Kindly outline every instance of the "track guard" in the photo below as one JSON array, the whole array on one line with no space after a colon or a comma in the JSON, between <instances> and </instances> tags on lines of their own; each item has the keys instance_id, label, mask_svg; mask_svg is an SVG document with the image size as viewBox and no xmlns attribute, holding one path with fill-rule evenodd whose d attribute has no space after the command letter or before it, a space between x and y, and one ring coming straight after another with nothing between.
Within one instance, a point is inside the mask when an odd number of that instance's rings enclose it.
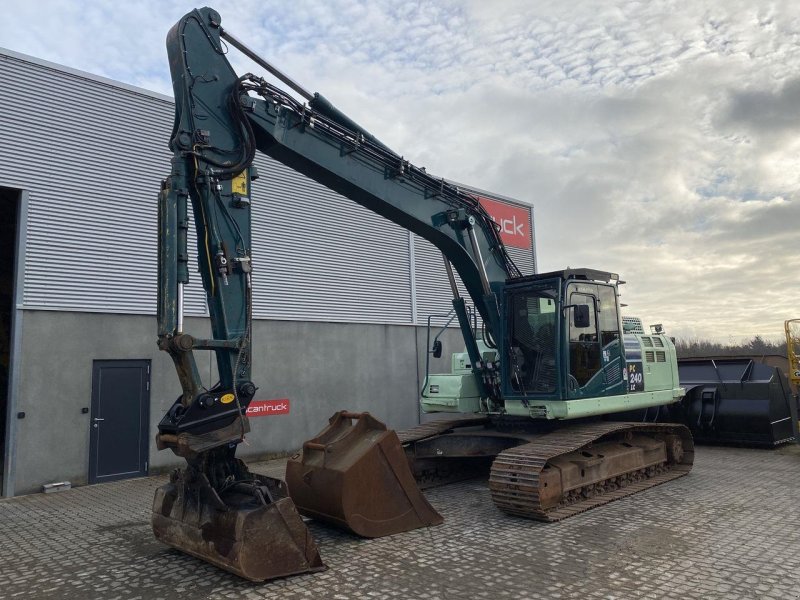
<instances>
[{"instance_id":1,"label":"track guard","mask_svg":"<svg viewBox=\"0 0 800 600\"><path fill-rule=\"evenodd\" d=\"M204 474L189 475L187 470L175 470L169 483L157 489L153 503L152 525L155 537L162 542L251 581L259 582L302 573L320 571L326 568L321 559L316 544L290 499L286 496L284 484L276 479L248 473L252 479L244 488L234 486L221 497L212 487ZM260 489L254 495L254 484Z\"/></svg>"},{"instance_id":2,"label":"track guard","mask_svg":"<svg viewBox=\"0 0 800 600\"><path fill-rule=\"evenodd\" d=\"M368 413L353 413L342 411L332 416L327 427L316 437L304 443L302 450L287 462L286 480L289 492L300 513L350 531L364 537L375 538L443 523L443 519L419 491L397 434Z\"/></svg>"}]
</instances>

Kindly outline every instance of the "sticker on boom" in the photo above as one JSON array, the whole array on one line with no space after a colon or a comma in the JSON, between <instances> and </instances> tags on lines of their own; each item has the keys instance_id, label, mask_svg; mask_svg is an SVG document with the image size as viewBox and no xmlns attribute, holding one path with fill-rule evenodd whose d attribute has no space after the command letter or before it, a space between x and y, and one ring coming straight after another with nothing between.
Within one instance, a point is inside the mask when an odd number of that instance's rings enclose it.
<instances>
[{"instance_id":1,"label":"sticker on boom","mask_svg":"<svg viewBox=\"0 0 800 600\"><path fill-rule=\"evenodd\" d=\"M247 196L247 171L246 169L231 179L231 186L233 194L237 194L243 196Z\"/></svg>"},{"instance_id":2,"label":"sticker on boom","mask_svg":"<svg viewBox=\"0 0 800 600\"><path fill-rule=\"evenodd\" d=\"M236 399L235 398L234 394L230 393L226 393L220 397L220 402L223 404L228 404L234 401Z\"/></svg>"}]
</instances>

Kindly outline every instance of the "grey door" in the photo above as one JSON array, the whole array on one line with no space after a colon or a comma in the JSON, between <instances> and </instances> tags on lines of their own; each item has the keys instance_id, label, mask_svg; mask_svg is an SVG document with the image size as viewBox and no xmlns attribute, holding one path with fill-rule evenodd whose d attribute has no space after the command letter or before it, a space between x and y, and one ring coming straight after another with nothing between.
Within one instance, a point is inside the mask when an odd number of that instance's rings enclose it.
<instances>
[{"instance_id":1,"label":"grey door","mask_svg":"<svg viewBox=\"0 0 800 600\"><path fill-rule=\"evenodd\" d=\"M90 427L90 448L89 483L96 483L146 475L148 466L149 432L149 384L150 360L95 360L93 364L92 387L92 403Z\"/></svg>"}]
</instances>

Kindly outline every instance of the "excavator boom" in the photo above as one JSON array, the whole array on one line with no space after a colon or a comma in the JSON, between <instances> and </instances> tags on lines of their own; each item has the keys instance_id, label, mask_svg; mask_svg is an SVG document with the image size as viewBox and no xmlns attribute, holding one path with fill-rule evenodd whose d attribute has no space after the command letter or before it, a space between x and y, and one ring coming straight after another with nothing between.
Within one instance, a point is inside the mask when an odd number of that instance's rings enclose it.
<instances>
[{"instance_id":1,"label":"excavator boom","mask_svg":"<svg viewBox=\"0 0 800 600\"><path fill-rule=\"evenodd\" d=\"M253 580L323 568L319 556L299 517L280 483L253 476L233 455L250 428L245 412L257 389L251 378L250 342L252 322L251 182L258 177L252 160L258 150L434 243L442 252L455 290L454 270L459 273L490 334L498 337L501 324L497 291L508 277L520 275L502 242L496 225L477 199L441 179L433 177L389 149L318 94L310 94L222 29L220 15L207 7L189 13L168 32L167 45L176 103L175 123L170 138L173 170L162 186L159 203L159 346L173 358L183 391L159 424L158 445L187 459L187 468L177 471L154 500L153 527L158 539ZM340 414L328 429L304 447L303 468L289 469L288 486L302 497L303 512L327 519L362 535L376 536L442 522L420 493L395 434L367 415L345 419ZM201 339L184 331L183 296L189 278L187 241L190 209L196 226L198 263L211 317L212 339ZM464 301L455 293L454 304L473 363L473 372L483 396L501 402L496 370L482 361ZM226 58L223 38L265 67L307 101L303 103L255 75L237 76ZM201 380L194 353L202 349L215 352L220 382L210 387ZM385 499L379 503L353 490L367 481L395 481L393 486L383 488ZM313 456L323 456L321 467L311 474ZM322 497L325 507L315 512L312 503ZM273 565L277 555L289 563Z\"/></svg>"}]
</instances>

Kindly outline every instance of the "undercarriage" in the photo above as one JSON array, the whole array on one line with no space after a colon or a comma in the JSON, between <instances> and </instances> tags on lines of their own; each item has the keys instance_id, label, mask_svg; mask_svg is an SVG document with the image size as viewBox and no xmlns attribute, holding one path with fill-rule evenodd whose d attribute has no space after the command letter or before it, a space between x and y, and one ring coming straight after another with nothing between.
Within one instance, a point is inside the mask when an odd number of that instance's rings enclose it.
<instances>
[{"instance_id":1,"label":"undercarriage","mask_svg":"<svg viewBox=\"0 0 800 600\"><path fill-rule=\"evenodd\" d=\"M686 426L673 424L618 423L599 421L564 424L550 431L534 425L508 429L493 425L488 417L470 416L432 421L399 434L417 483L424 488L480 476L488 477L493 500L499 509L510 514L545 521L556 521L685 475L691 470L694 454L693 439Z\"/></svg>"}]
</instances>

